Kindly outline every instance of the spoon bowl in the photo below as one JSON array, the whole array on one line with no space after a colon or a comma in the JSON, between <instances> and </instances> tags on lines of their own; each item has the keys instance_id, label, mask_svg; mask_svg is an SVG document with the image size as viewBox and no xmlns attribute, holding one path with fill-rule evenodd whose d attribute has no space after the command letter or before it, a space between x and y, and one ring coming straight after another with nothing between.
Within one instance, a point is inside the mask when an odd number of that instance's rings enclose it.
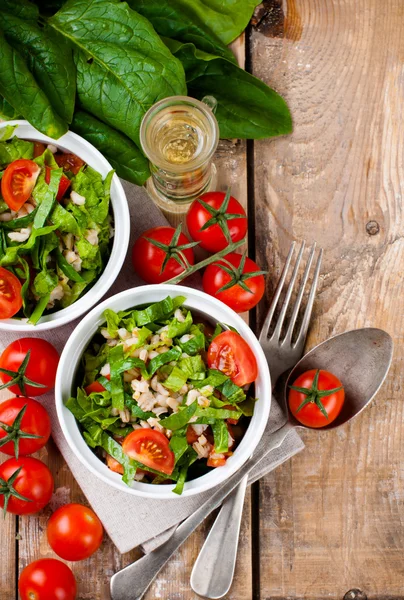
<instances>
[{"instance_id":1,"label":"spoon bowl","mask_svg":"<svg viewBox=\"0 0 404 600\"><path fill-rule=\"evenodd\" d=\"M303 373L312 369L318 369L330 371L342 382L345 392L345 401L341 412L333 422L320 429L324 430L333 429L346 423L361 412L372 400L384 382L391 364L393 352L393 342L391 336L384 331L376 328L364 328L346 332L335 336L316 346L301 359L289 374L285 388L285 403L287 408L289 422L295 426L307 429L313 429L302 424L289 412L288 399L289 386Z\"/></svg>"}]
</instances>

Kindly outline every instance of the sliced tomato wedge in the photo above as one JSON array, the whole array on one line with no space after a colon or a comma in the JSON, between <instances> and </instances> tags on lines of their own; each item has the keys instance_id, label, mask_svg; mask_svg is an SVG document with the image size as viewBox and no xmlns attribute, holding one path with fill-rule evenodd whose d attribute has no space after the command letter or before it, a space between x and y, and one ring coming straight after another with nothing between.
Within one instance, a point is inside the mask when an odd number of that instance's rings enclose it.
<instances>
[{"instance_id":1,"label":"sliced tomato wedge","mask_svg":"<svg viewBox=\"0 0 404 600\"><path fill-rule=\"evenodd\" d=\"M0 267L0 319L6 319L11 317L18 313L22 306L22 297L21 292L22 286L18 278L13 273L2 267Z\"/></svg>"},{"instance_id":2,"label":"sliced tomato wedge","mask_svg":"<svg viewBox=\"0 0 404 600\"><path fill-rule=\"evenodd\" d=\"M175 458L174 454L169 447L169 441L163 433L150 429L138 429L130 433L125 439L122 446L123 451L131 458L140 462L145 466L169 475L171 474L174 468Z\"/></svg>"},{"instance_id":3,"label":"sliced tomato wedge","mask_svg":"<svg viewBox=\"0 0 404 600\"><path fill-rule=\"evenodd\" d=\"M40 142L34 142L34 158L36 158L44 153L46 148L44 144Z\"/></svg>"},{"instance_id":4,"label":"sliced tomato wedge","mask_svg":"<svg viewBox=\"0 0 404 600\"><path fill-rule=\"evenodd\" d=\"M191 425L188 425L186 433L186 439L188 444L191 445L196 442L198 441L198 437L199 437Z\"/></svg>"},{"instance_id":5,"label":"sliced tomato wedge","mask_svg":"<svg viewBox=\"0 0 404 600\"><path fill-rule=\"evenodd\" d=\"M9 164L5 170L1 182L1 191L4 200L11 210L18 211L30 197L38 177L41 169L34 161L26 159L19 159Z\"/></svg>"},{"instance_id":6,"label":"sliced tomato wedge","mask_svg":"<svg viewBox=\"0 0 404 600\"><path fill-rule=\"evenodd\" d=\"M71 182L68 177L62 174L59 184L58 192L56 197L57 201L60 201L64 196L64 195L71 184ZM50 182L50 176L51 168L47 166L46 165L45 181L48 185Z\"/></svg>"},{"instance_id":7,"label":"sliced tomato wedge","mask_svg":"<svg viewBox=\"0 0 404 600\"><path fill-rule=\"evenodd\" d=\"M99 381L95 381L90 384L84 388L87 395L91 395L90 394L95 392L100 393L104 392L106 389ZM106 375L106 379L110 380L110 375Z\"/></svg>"},{"instance_id":8,"label":"sliced tomato wedge","mask_svg":"<svg viewBox=\"0 0 404 600\"><path fill-rule=\"evenodd\" d=\"M207 359L209 368L218 370L226 374L237 386L243 386L254 381L258 375L258 369L255 356L248 344L238 333L231 331L225 331L217 336L211 343L208 349Z\"/></svg>"}]
</instances>

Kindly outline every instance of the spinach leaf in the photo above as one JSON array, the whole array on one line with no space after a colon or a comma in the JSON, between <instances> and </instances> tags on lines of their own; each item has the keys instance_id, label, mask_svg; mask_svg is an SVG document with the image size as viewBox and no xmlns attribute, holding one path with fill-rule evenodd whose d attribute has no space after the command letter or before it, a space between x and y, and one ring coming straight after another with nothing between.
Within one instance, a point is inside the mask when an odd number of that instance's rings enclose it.
<instances>
[{"instance_id":1,"label":"spinach leaf","mask_svg":"<svg viewBox=\"0 0 404 600\"><path fill-rule=\"evenodd\" d=\"M45 178L45 171L41 173L37 183L32 193L33 198L38 206L38 209L35 216L33 225L36 230L44 226L45 222L50 214L56 201L56 195L58 191L60 180L63 172L62 168L50 169L50 179L49 184L46 183Z\"/></svg>"},{"instance_id":2,"label":"spinach leaf","mask_svg":"<svg viewBox=\"0 0 404 600\"><path fill-rule=\"evenodd\" d=\"M19 113L18 112L4 97L0 96L0 118L7 120L17 119L19 117Z\"/></svg>"},{"instance_id":3,"label":"spinach leaf","mask_svg":"<svg viewBox=\"0 0 404 600\"><path fill-rule=\"evenodd\" d=\"M110 380L112 401L112 407L122 411L125 405L124 398L124 391L121 373L119 366L123 358L123 346L116 346L110 349L108 357L110 366L111 376Z\"/></svg>"},{"instance_id":4,"label":"spinach leaf","mask_svg":"<svg viewBox=\"0 0 404 600\"><path fill-rule=\"evenodd\" d=\"M72 124L71 129L83 137L97 148L107 159L115 170L118 176L130 182L140 186L143 185L150 175L149 162L134 142L122 133L107 125L93 116L81 110L75 112Z\"/></svg>"},{"instance_id":5,"label":"spinach leaf","mask_svg":"<svg viewBox=\"0 0 404 600\"><path fill-rule=\"evenodd\" d=\"M175 464L179 463L178 462L187 450L189 446L186 439L186 437L183 433L182 435L173 435L170 440L169 444L170 450L174 453L175 457Z\"/></svg>"},{"instance_id":6,"label":"spinach leaf","mask_svg":"<svg viewBox=\"0 0 404 600\"><path fill-rule=\"evenodd\" d=\"M185 77L181 63L173 57L159 38L149 21L129 8L127 4L118 0L68 0L61 10L48 20L49 25L65 38L74 49L74 54L77 71L77 92L82 107L109 125L125 133L139 146L139 129L141 120L146 111L156 102L164 97L186 93Z\"/></svg>"},{"instance_id":7,"label":"spinach leaf","mask_svg":"<svg viewBox=\"0 0 404 600\"><path fill-rule=\"evenodd\" d=\"M205 22L205 15L199 15L192 4L192 2L179 0L160 0L157 2L150 2L150 0L128 0L128 4L135 10L146 17L152 24L156 30L160 35L186 42L194 43L196 47L208 52L221 56L231 61L235 62L236 60L233 54L210 27Z\"/></svg>"},{"instance_id":8,"label":"spinach leaf","mask_svg":"<svg viewBox=\"0 0 404 600\"><path fill-rule=\"evenodd\" d=\"M245 401L239 404L238 404L237 408L241 411L243 415L251 417L252 416L254 411L255 403L257 400L257 398L248 397Z\"/></svg>"},{"instance_id":9,"label":"spinach leaf","mask_svg":"<svg viewBox=\"0 0 404 600\"><path fill-rule=\"evenodd\" d=\"M238 419L241 417L242 413L238 411L225 409L205 408L198 407L194 414L198 417L205 418L224 419Z\"/></svg>"},{"instance_id":10,"label":"spinach leaf","mask_svg":"<svg viewBox=\"0 0 404 600\"><path fill-rule=\"evenodd\" d=\"M173 318L170 322L168 326L167 337L169 338L180 337L188 332L193 322L191 312L188 310L184 321L180 321L176 318Z\"/></svg>"},{"instance_id":11,"label":"spinach leaf","mask_svg":"<svg viewBox=\"0 0 404 600\"><path fill-rule=\"evenodd\" d=\"M19 52L9 45L4 36L0 34L0 93L16 110L20 114L32 124L36 129L49 136L56 139L63 135L67 130L67 124L54 110L46 94L40 87Z\"/></svg>"},{"instance_id":12,"label":"spinach leaf","mask_svg":"<svg viewBox=\"0 0 404 600\"><path fill-rule=\"evenodd\" d=\"M56 250L56 258L57 264L60 269L71 281L78 282L85 282L81 275L77 272L65 258L58 247Z\"/></svg>"},{"instance_id":13,"label":"spinach leaf","mask_svg":"<svg viewBox=\"0 0 404 600\"><path fill-rule=\"evenodd\" d=\"M180 339L177 342L183 352L191 356L195 355L205 348L205 336L204 334L198 325L192 325L188 333L193 337L185 342L181 342Z\"/></svg>"},{"instance_id":14,"label":"spinach leaf","mask_svg":"<svg viewBox=\"0 0 404 600\"><path fill-rule=\"evenodd\" d=\"M125 407L130 410L132 416L140 419L145 420L155 417L154 412L150 411L144 411L139 407L137 402L128 394L125 393Z\"/></svg>"},{"instance_id":15,"label":"spinach leaf","mask_svg":"<svg viewBox=\"0 0 404 600\"><path fill-rule=\"evenodd\" d=\"M172 391L177 392L183 387L186 382L187 378L187 374L182 371L178 366L174 366L164 383L164 387Z\"/></svg>"},{"instance_id":16,"label":"spinach leaf","mask_svg":"<svg viewBox=\"0 0 404 600\"><path fill-rule=\"evenodd\" d=\"M30 317L28 322L31 324L35 325L39 320L42 316L50 299L50 293L48 293L48 294L42 297L37 303Z\"/></svg>"},{"instance_id":17,"label":"spinach leaf","mask_svg":"<svg viewBox=\"0 0 404 600\"><path fill-rule=\"evenodd\" d=\"M39 27L37 21L39 13L37 8L30 2L21 0L17 3L13 0L2 0L2 27L5 38L13 48L21 53L33 75L50 102L62 119L68 123L72 120L75 101L76 87L76 75L72 52L66 41L47 26Z\"/></svg>"},{"instance_id":18,"label":"spinach leaf","mask_svg":"<svg viewBox=\"0 0 404 600\"><path fill-rule=\"evenodd\" d=\"M168 351L163 353L162 353L155 357L151 359L148 366L149 376L151 377L161 366L170 362L178 360L181 355L181 348L175 346Z\"/></svg>"},{"instance_id":19,"label":"spinach leaf","mask_svg":"<svg viewBox=\"0 0 404 600\"><path fill-rule=\"evenodd\" d=\"M260 4L260 0L176 0L175 5L178 10L185 12L185 14L192 14L194 20L197 16L204 23L206 28L212 32L226 45L230 43L242 33L248 24L252 16L255 7ZM160 7L160 0L156 5Z\"/></svg>"},{"instance_id":20,"label":"spinach leaf","mask_svg":"<svg viewBox=\"0 0 404 600\"><path fill-rule=\"evenodd\" d=\"M37 229L33 229L30 236L26 242L16 245L8 247L5 254L0 260L0 264L3 266L11 265L17 260L17 256L21 254L25 254L33 249L35 245L37 238L44 236L55 230L57 227L54 225L48 226Z\"/></svg>"},{"instance_id":21,"label":"spinach leaf","mask_svg":"<svg viewBox=\"0 0 404 600\"><path fill-rule=\"evenodd\" d=\"M232 63L222 58L199 50L192 44L184 44L164 38L164 40L175 56L179 58L185 67L189 95L196 98L201 99L207 95L213 95L218 102L215 114L219 124L221 138L237 138L260 139L268 137L287 134L292 131L292 122L290 112L283 98L263 82Z\"/></svg>"},{"instance_id":22,"label":"spinach leaf","mask_svg":"<svg viewBox=\"0 0 404 600\"><path fill-rule=\"evenodd\" d=\"M167 296L166 298L149 306L142 310L136 310L131 311L137 326L147 325L156 321L162 321L166 319L174 313L176 309L184 303L185 297L181 296L177 296L173 298L171 296Z\"/></svg>"},{"instance_id":23,"label":"spinach leaf","mask_svg":"<svg viewBox=\"0 0 404 600\"><path fill-rule=\"evenodd\" d=\"M197 454L194 449L190 446L181 459L178 464L179 470L179 474L177 480L177 484L173 491L175 494L181 495L183 491L184 486L187 476L188 470L190 466L197 458ZM173 480L173 474L169 477Z\"/></svg>"}]
</instances>

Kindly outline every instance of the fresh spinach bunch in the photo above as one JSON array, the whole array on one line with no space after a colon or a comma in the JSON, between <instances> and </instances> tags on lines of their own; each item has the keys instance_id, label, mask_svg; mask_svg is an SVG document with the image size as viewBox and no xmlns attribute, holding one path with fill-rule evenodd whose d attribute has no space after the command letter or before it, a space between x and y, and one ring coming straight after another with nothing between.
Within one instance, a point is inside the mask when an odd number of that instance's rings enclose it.
<instances>
[{"instance_id":1,"label":"fresh spinach bunch","mask_svg":"<svg viewBox=\"0 0 404 600\"><path fill-rule=\"evenodd\" d=\"M139 185L143 184L150 174L148 162L140 150L139 129L143 114L157 101L167 96L186 94L199 98L211 93L218 101L217 116L222 138L260 138L289 133L292 129L291 117L286 104L279 95L261 81L239 68L228 45L245 29L258 0L114 0L52 0L32 2L28 0L0 0L2 17L0 26L0 117L7 120L22 116L44 133L56 139L71 128L96 146L107 158L120 176Z\"/></svg>"}]
</instances>

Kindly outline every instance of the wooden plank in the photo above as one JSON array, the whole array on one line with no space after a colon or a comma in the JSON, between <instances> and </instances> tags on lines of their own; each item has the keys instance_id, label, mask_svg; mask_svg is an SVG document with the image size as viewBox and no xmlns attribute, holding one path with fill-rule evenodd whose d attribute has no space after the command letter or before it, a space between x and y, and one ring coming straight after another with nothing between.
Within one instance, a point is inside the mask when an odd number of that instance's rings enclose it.
<instances>
[{"instance_id":1,"label":"wooden plank","mask_svg":"<svg viewBox=\"0 0 404 600\"><path fill-rule=\"evenodd\" d=\"M325 250L322 282L308 346L347 329L372 325L384 328L395 337L395 359L388 379L374 403L352 423L334 432L305 432L306 450L261 482L260 535L261 565L260 598L342 599L348 591L359 587L369 598L403 598L404 551L403 508L404 471L401 467L403 451L402 346L404 286L402 276L404 256L402 217L404 127L401 112L404 84L402 73L404 38L402 34L404 4L397 0L385 0L382 10L378 0L326 0L313 4L310 0L266 1L267 16L261 11L259 29L252 34L253 73L275 87L289 101L294 121L294 134L285 138L255 143L256 217L257 254L261 265L270 267L269 298L292 239L316 240Z\"/></svg>"}]
</instances>

